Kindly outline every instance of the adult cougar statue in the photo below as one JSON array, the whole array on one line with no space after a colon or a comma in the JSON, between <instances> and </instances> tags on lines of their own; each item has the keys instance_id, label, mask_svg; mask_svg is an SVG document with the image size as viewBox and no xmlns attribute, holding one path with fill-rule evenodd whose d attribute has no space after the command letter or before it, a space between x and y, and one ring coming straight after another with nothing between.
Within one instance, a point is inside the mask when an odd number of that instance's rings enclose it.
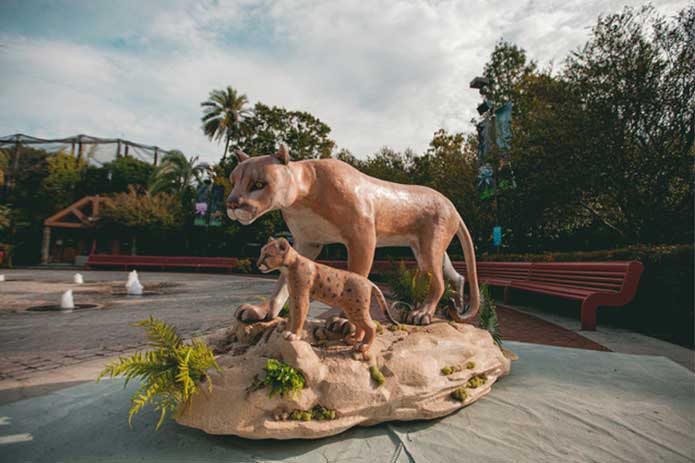
<instances>
[{"instance_id":1,"label":"adult cougar statue","mask_svg":"<svg viewBox=\"0 0 695 463\"><path fill-rule=\"evenodd\" d=\"M478 314L479 292L474 247L468 230L454 206L445 196L427 187L392 183L367 176L344 162L333 159L290 161L288 148L283 144L274 155L251 157L241 151L237 152L238 165L229 177L234 186L226 202L228 216L247 226L267 212L279 209L294 238L294 247L300 254L315 260L324 244L343 243L348 249L348 270L367 277L370 271L377 246L408 246L412 248L421 272L430 272L432 277L428 296L422 305L407 315L405 322L423 325L431 323L437 304L445 289L444 276L451 282L456 292L456 306L463 307L464 278L456 272L446 252L448 245L457 234L464 252L470 289L469 306L464 317L457 317L457 321L470 321ZM244 304L237 309L237 319L247 322L275 318L287 300L288 292L285 277L280 276L271 298L260 305Z\"/></svg>"}]
</instances>

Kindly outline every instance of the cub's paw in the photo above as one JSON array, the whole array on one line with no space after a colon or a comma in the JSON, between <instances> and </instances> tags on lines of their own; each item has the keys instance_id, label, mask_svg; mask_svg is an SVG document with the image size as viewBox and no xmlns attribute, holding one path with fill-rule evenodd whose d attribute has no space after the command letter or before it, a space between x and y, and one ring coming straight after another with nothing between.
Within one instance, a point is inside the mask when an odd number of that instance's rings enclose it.
<instances>
[{"instance_id":1,"label":"cub's paw","mask_svg":"<svg viewBox=\"0 0 695 463\"><path fill-rule=\"evenodd\" d=\"M286 340L290 341L294 341L299 340L299 337L295 334L290 331L285 331L282 333L282 337Z\"/></svg>"},{"instance_id":2,"label":"cub's paw","mask_svg":"<svg viewBox=\"0 0 695 463\"><path fill-rule=\"evenodd\" d=\"M265 320L269 313L269 307L265 304L258 306L250 304L243 304L238 307L235 313L236 319L244 323L253 323L258 321Z\"/></svg>"},{"instance_id":3,"label":"cub's paw","mask_svg":"<svg viewBox=\"0 0 695 463\"><path fill-rule=\"evenodd\" d=\"M354 334L356 330L355 325L351 323L348 319L337 316L329 318L326 322L326 328L329 332L336 333L340 334L344 336L348 336Z\"/></svg>"},{"instance_id":4,"label":"cub's paw","mask_svg":"<svg viewBox=\"0 0 695 463\"><path fill-rule=\"evenodd\" d=\"M431 324L432 317L428 310L420 309L409 311L405 316L405 322L409 324L420 325L427 325Z\"/></svg>"}]
</instances>

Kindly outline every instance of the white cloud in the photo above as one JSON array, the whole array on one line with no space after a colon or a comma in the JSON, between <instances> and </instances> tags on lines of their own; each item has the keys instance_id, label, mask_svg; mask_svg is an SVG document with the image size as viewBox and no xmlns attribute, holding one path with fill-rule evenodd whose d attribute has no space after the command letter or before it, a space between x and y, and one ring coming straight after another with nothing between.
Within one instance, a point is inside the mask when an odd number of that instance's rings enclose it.
<instances>
[{"instance_id":1,"label":"white cloud","mask_svg":"<svg viewBox=\"0 0 695 463\"><path fill-rule=\"evenodd\" d=\"M517 2L449 1L308 2L292 1L181 2L143 13L152 15L148 29L124 31L121 37L126 46L117 47L73 38L61 40L42 38L40 33L0 36L0 134L23 132L46 137L71 135L79 132L102 136L122 136L144 143L179 149L211 161L219 158L220 148L206 140L200 129L200 103L211 89L232 85L252 100L311 112L332 127L335 141L363 158L383 146L424 150L437 127L468 131L479 97L467 84L480 71L500 36L517 43L543 65L552 60L557 66L569 51L583 44L599 13L621 10L622 5L606 0L573 3L557 0ZM685 0L659 4L658 8L669 15L686 5Z\"/></svg>"}]
</instances>

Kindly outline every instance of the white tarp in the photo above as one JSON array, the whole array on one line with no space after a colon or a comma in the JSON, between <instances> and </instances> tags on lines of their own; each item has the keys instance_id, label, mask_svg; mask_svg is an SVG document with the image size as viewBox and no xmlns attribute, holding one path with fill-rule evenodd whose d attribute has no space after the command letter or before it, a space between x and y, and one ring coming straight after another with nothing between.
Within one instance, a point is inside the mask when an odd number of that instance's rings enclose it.
<instances>
[{"instance_id":1,"label":"white tarp","mask_svg":"<svg viewBox=\"0 0 695 463\"><path fill-rule=\"evenodd\" d=\"M128 400L135 387L123 390L120 381L86 384L0 407L0 462L40 461L91 462L104 461L199 462L269 461L344 462L543 462L670 462L695 461L695 374L664 358L568 349L509 342L506 346L518 354L521 359L513 364L511 375L500 380L488 396L455 414L440 420L389 424L351 430L341 435L316 441L250 441L230 436L212 436L168 422L158 432L154 431L155 416L145 412L135 417L133 431L127 425ZM13 441L11 435L23 437Z\"/></svg>"}]
</instances>

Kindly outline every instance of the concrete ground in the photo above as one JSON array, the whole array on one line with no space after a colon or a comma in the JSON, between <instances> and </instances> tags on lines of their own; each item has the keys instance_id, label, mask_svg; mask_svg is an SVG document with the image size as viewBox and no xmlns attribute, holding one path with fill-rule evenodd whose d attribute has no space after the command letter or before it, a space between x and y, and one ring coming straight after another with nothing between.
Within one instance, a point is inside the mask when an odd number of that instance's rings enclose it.
<instances>
[{"instance_id":1,"label":"concrete ground","mask_svg":"<svg viewBox=\"0 0 695 463\"><path fill-rule=\"evenodd\" d=\"M123 271L81 271L85 285L72 284L75 270L16 269L0 271L7 278L0 286L0 404L95 378L107 360L146 347L143 330L128 324L153 316L175 326L183 337L202 335L232 324L234 311L241 303L256 301L271 295L274 279L241 276L232 274L139 272L140 280L146 287L161 287L160 294L132 298L121 293L128 274ZM27 307L59 303L62 293L73 288L75 304L86 303L98 304L99 308L74 311L70 313L27 311ZM313 303L312 314L316 316L327 307Z\"/></svg>"},{"instance_id":2,"label":"concrete ground","mask_svg":"<svg viewBox=\"0 0 695 463\"><path fill-rule=\"evenodd\" d=\"M572 318L532 307L497 304L504 307L513 309L539 318L579 334L595 342L604 346L614 352L629 354L659 356L665 357L692 371L695 371L695 351L672 343L624 329L604 324L598 326L596 331L587 331L581 330L581 324L579 318Z\"/></svg>"}]
</instances>

